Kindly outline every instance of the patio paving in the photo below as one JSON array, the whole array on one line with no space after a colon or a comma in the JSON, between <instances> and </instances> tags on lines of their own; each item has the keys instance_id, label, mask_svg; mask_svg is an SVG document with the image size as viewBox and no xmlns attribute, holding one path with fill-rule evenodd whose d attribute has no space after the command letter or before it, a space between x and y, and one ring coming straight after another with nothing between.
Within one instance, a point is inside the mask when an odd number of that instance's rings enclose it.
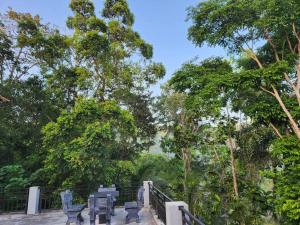
<instances>
[{"instance_id":1,"label":"patio paving","mask_svg":"<svg viewBox=\"0 0 300 225\"><path fill-rule=\"evenodd\" d=\"M41 214L37 215L13 214L0 214L0 224L3 225L65 225L67 217L62 210L52 210L54 211L45 212ZM151 213L150 209L143 208L139 213L141 221L139 224L133 221L128 224L133 225L157 225ZM124 208L116 208L115 212L116 216L112 217L112 221L111 225L121 225L125 224L125 219L126 213ZM81 225L89 225L89 218L88 211L89 210L85 209L82 214L84 218L84 223Z\"/></svg>"}]
</instances>

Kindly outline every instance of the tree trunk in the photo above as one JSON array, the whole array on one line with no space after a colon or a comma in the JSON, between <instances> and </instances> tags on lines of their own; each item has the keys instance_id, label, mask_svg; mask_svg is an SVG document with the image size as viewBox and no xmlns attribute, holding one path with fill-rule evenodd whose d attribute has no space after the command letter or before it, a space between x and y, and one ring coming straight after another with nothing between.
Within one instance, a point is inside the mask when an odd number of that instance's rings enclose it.
<instances>
[{"instance_id":1,"label":"tree trunk","mask_svg":"<svg viewBox=\"0 0 300 225\"><path fill-rule=\"evenodd\" d=\"M274 124L270 123L270 125L275 133L279 138L282 138L283 137L278 129L278 128L275 127Z\"/></svg>"},{"instance_id":2,"label":"tree trunk","mask_svg":"<svg viewBox=\"0 0 300 225\"><path fill-rule=\"evenodd\" d=\"M184 167L184 191L186 196L188 196L188 178L191 171L191 154L188 148L184 148L183 147L182 152Z\"/></svg>"},{"instance_id":3,"label":"tree trunk","mask_svg":"<svg viewBox=\"0 0 300 225\"><path fill-rule=\"evenodd\" d=\"M235 195L238 199L239 196L238 187L237 175L236 170L237 172L236 166L236 162L234 157L234 153L235 147L233 141L233 140L229 135L228 144L230 151L231 163L231 167L233 179L233 186Z\"/></svg>"},{"instance_id":4,"label":"tree trunk","mask_svg":"<svg viewBox=\"0 0 300 225\"><path fill-rule=\"evenodd\" d=\"M8 102L10 101L6 98L0 95L0 103L3 102Z\"/></svg>"},{"instance_id":5,"label":"tree trunk","mask_svg":"<svg viewBox=\"0 0 300 225\"><path fill-rule=\"evenodd\" d=\"M271 85L273 92L269 91L265 88L261 86L261 89L275 97L281 107L288 118L291 126L298 139L300 139L300 130L295 120L291 114L282 100L276 88L272 85ZM297 68L297 74L298 78L296 87L293 84L290 80L287 74L285 74L285 78L294 90L298 102L300 105L300 95L299 91L300 85L300 65L298 65ZM257 56L252 49L246 50L248 49L242 49L256 62L260 69L264 68ZM298 40L298 49L299 59L300 57L300 38L297 34L295 27L293 23L293 27L294 33L295 33Z\"/></svg>"},{"instance_id":6,"label":"tree trunk","mask_svg":"<svg viewBox=\"0 0 300 225\"><path fill-rule=\"evenodd\" d=\"M280 105L283 110L287 116L289 120L290 124L298 139L300 139L300 130L296 122L293 117L289 111L286 107L279 94L277 90L274 86L272 86L274 93L274 97L276 98Z\"/></svg>"}]
</instances>

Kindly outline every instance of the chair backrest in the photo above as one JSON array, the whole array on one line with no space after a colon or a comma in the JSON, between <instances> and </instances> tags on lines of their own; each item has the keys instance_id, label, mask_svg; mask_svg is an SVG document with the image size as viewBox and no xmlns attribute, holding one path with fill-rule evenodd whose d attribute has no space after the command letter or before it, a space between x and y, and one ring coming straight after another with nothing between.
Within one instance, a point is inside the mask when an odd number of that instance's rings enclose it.
<instances>
[{"instance_id":1,"label":"chair backrest","mask_svg":"<svg viewBox=\"0 0 300 225\"><path fill-rule=\"evenodd\" d=\"M73 198L72 192L70 190L66 190L66 191L60 193L62 204L63 210L66 214L68 210L68 209L72 208L72 204Z\"/></svg>"},{"instance_id":2,"label":"chair backrest","mask_svg":"<svg viewBox=\"0 0 300 225\"><path fill-rule=\"evenodd\" d=\"M107 210L110 211L112 207L112 199L111 195L107 194L93 193L95 194L93 194L89 196L89 201L90 215L92 215L92 216L100 212L100 213L107 212Z\"/></svg>"},{"instance_id":3,"label":"chair backrest","mask_svg":"<svg viewBox=\"0 0 300 225\"><path fill-rule=\"evenodd\" d=\"M96 207L100 208L101 207L111 207L112 197L110 194L106 194L106 196L96 198Z\"/></svg>"},{"instance_id":4,"label":"chair backrest","mask_svg":"<svg viewBox=\"0 0 300 225\"><path fill-rule=\"evenodd\" d=\"M144 192L145 190L143 186L142 186L138 189L137 198L137 203L138 207L142 208L141 207L143 206L144 202Z\"/></svg>"},{"instance_id":5,"label":"chair backrest","mask_svg":"<svg viewBox=\"0 0 300 225\"><path fill-rule=\"evenodd\" d=\"M99 208L106 207L107 207L107 198L96 198L95 207Z\"/></svg>"},{"instance_id":6,"label":"chair backrest","mask_svg":"<svg viewBox=\"0 0 300 225\"><path fill-rule=\"evenodd\" d=\"M90 195L88 199L88 204L90 212L89 215L90 213L91 218L94 218L95 212L96 214L95 209L96 211L95 206L96 208L95 204L95 200L96 200L94 195Z\"/></svg>"}]
</instances>

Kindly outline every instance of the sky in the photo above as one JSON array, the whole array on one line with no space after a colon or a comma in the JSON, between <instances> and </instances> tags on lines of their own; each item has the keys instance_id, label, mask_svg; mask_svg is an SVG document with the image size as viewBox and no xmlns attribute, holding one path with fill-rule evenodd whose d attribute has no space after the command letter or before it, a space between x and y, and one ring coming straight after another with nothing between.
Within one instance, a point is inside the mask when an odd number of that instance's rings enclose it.
<instances>
[{"instance_id":1,"label":"sky","mask_svg":"<svg viewBox=\"0 0 300 225\"><path fill-rule=\"evenodd\" d=\"M141 37L149 43L153 45L154 49L154 55L153 60L157 62L161 62L165 65L167 72L165 78L152 88L154 95L160 95L160 85L166 82L171 77L174 72L180 68L182 64L198 56L199 60L214 56L226 56L225 51L220 48L210 48L206 46L200 48L195 46L192 42L187 39L187 31L192 22L186 21L187 13L186 9L190 6L196 5L201 0L128 0L129 5L131 10L135 16L134 30L140 33ZM0 0L0 12L3 13L10 7L19 12L27 12L40 15L44 23L48 22L57 26L64 33L68 33L65 23L67 17L73 15L68 7L70 0ZM100 9L103 4L103 0L94 0L98 14L100 14Z\"/></svg>"}]
</instances>

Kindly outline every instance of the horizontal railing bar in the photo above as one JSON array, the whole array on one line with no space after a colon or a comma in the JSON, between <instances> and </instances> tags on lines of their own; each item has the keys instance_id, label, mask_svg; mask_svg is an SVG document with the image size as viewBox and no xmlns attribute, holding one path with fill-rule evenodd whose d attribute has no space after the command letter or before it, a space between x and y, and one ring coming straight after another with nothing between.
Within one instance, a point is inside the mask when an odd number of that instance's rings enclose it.
<instances>
[{"instance_id":1,"label":"horizontal railing bar","mask_svg":"<svg viewBox=\"0 0 300 225\"><path fill-rule=\"evenodd\" d=\"M172 199L165 194L155 186L149 182L149 185L152 186L153 190L155 190L169 201L174 201Z\"/></svg>"},{"instance_id":2,"label":"horizontal railing bar","mask_svg":"<svg viewBox=\"0 0 300 225\"><path fill-rule=\"evenodd\" d=\"M185 219L184 218L184 223L185 223L189 225L193 225L193 223L192 222ZM184 225L185 225L186 224L184 224Z\"/></svg>"},{"instance_id":3,"label":"horizontal railing bar","mask_svg":"<svg viewBox=\"0 0 300 225\"><path fill-rule=\"evenodd\" d=\"M149 182L150 200L151 205L155 211L159 219L163 221L164 224L166 224L166 207L165 203L173 201L171 198L164 193L158 188L151 183Z\"/></svg>"},{"instance_id":4,"label":"horizontal railing bar","mask_svg":"<svg viewBox=\"0 0 300 225\"><path fill-rule=\"evenodd\" d=\"M188 216L190 220L192 220L198 224L199 225L205 225L202 221L193 215L187 210L182 206L179 206L179 211L180 209L183 213L184 214L183 221L189 225L193 225L193 223L192 222L187 220L185 216L186 215Z\"/></svg>"}]
</instances>

